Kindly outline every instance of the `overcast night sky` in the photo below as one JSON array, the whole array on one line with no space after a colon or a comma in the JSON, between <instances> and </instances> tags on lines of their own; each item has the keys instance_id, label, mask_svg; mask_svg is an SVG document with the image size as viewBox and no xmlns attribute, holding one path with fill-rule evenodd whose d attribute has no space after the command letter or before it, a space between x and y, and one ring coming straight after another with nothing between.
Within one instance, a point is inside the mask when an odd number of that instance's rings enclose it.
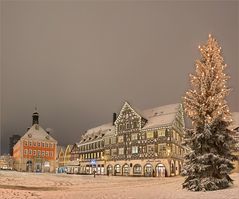
<instances>
[{"instance_id":1,"label":"overcast night sky","mask_svg":"<svg viewBox=\"0 0 239 199\"><path fill-rule=\"evenodd\" d=\"M222 48L225 61L229 66L226 71L231 77L229 84L233 89L228 98L231 111L239 111L239 3L235 1L225 2L107 2L45 2L2 1L1 6L1 141L2 152L8 152L8 138L13 134L23 135L31 124L33 111L36 103L40 114L40 125L44 128L50 128L54 130L53 135L60 145L72 144L79 141L81 133L90 128L112 121L112 113L119 111L125 99L141 110L167 104L181 102L181 98L189 87L189 73L194 73L195 69L194 63L200 56L197 46L206 42L209 33L216 37Z\"/></svg>"}]
</instances>

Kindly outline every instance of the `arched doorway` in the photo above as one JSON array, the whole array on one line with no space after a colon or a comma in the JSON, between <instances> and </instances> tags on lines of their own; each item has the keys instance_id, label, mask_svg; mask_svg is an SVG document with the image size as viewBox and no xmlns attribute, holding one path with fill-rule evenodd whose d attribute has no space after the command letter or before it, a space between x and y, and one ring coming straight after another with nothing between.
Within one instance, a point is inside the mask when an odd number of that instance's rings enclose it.
<instances>
[{"instance_id":1,"label":"arched doorway","mask_svg":"<svg viewBox=\"0 0 239 199\"><path fill-rule=\"evenodd\" d=\"M126 165L123 165L123 170L122 168L123 174L124 176L128 176L129 174L129 169L130 169L128 164L124 164Z\"/></svg>"},{"instance_id":2,"label":"arched doorway","mask_svg":"<svg viewBox=\"0 0 239 199\"><path fill-rule=\"evenodd\" d=\"M30 160L28 160L26 164L26 171L28 172L32 172L32 161Z\"/></svg>"},{"instance_id":3,"label":"arched doorway","mask_svg":"<svg viewBox=\"0 0 239 199\"><path fill-rule=\"evenodd\" d=\"M142 175L142 166L139 164L135 164L133 168L133 175Z\"/></svg>"},{"instance_id":4,"label":"arched doorway","mask_svg":"<svg viewBox=\"0 0 239 199\"><path fill-rule=\"evenodd\" d=\"M175 176L175 172L176 170L174 161L171 161L171 176Z\"/></svg>"},{"instance_id":5,"label":"arched doorway","mask_svg":"<svg viewBox=\"0 0 239 199\"><path fill-rule=\"evenodd\" d=\"M121 173L121 167L118 163L116 166L115 164L114 171L115 176L116 175L120 175Z\"/></svg>"},{"instance_id":6,"label":"arched doorway","mask_svg":"<svg viewBox=\"0 0 239 199\"><path fill-rule=\"evenodd\" d=\"M107 175L112 175L113 173L113 166L112 165L108 165L107 168Z\"/></svg>"},{"instance_id":7,"label":"arched doorway","mask_svg":"<svg viewBox=\"0 0 239 199\"><path fill-rule=\"evenodd\" d=\"M149 163L147 163L144 168L144 175L148 177L153 176L153 168L151 164Z\"/></svg>"},{"instance_id":8,"label":"arched doorway","mask_svg":"<svg viewBox=\"0 0 239 199\"><path fill-rule=\"evenodd\" d=\"M160 163L158 164L157 165L155 169L156 173L156 177L165 177L166 175L166 169L164 165Z\"/></svg>"}]
</instances>

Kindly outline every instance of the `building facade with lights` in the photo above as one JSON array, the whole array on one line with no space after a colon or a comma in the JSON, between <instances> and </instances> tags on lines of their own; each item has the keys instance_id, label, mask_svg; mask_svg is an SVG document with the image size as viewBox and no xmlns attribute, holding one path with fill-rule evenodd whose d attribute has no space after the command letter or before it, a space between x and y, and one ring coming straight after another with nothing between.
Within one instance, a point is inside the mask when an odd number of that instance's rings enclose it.
<instances>
[{"instance_id":1,"label":"building facade with lights","mask_svg":"<svg viewBox=\"0 0 239 199\"><path fill-rule=\"evenodd\" d=\"M57 145L57 141L42 128L39 124L39 116L38 112L34 112L32 118L33 118L32 127L27 130L27 131L13 147L14 169L18 171L37 172L55 172L56 166Z\"/></svg>"},{"instance_id":2,"label":"building facade with lights","mask_svg":"<svg viewBox=\"0 0 239 199\"><path fill-rule=\"evenodd\" d=\"M84 134L78 144L79 156L79 169L78 173L86 174L90 174L95 171L98 174L133 176L150 176L161 177L178 175L181 171L183 162L183 156L186 149L182 146L182 142L184 134L184 121L182 105L180 104L176 104L168 105L142 111L140 111L134 108L127 102L125 102L119 113L118 117L114 114L112 123L105 124L89 130Z\"/></svg>"}]
</instances>

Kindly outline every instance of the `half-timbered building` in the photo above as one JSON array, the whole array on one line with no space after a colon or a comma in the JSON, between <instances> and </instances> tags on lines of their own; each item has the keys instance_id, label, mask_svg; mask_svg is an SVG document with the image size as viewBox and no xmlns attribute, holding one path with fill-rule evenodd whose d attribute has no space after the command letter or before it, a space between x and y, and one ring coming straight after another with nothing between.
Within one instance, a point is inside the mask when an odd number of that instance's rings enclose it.
<instances>
[{"instance_id":1,"label":"half-timbered building","mask_svg":"<svg viewBox=\"0 0 239 199\"><path fill-rule=\"evenodd\" d=\"M135 176L154 176L161 177L178 175L181 171L185 149L182 145L182 142L184 134L184 121L182 105L180 104L174 104L141 111L133 107L127 102L125 102L116 119L116 114L113 115L113 123L105 124L89 130L83 135L81 140L78 144L80 157L80 173L91 173L94 171L99 174Z\"/></svg>"}]
</instances>

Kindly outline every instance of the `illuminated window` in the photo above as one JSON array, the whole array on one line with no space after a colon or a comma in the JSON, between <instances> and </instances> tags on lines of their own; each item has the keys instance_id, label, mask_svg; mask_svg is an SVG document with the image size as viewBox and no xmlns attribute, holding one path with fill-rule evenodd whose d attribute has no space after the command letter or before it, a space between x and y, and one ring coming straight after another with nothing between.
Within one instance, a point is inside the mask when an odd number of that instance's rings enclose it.
<instances>
[{"instance_id":1,"label":"illuminated window","mask_svg":"<svg viewBox=\"0 0 239 199\"><path fill-rule=\"evenodd\" d=\"M132 154L137 154L138 152L138 146L132 146Z\"/></svg>"},{"instance_id":2,"label":"illuminated window","mask_svg":"<svg viewBox=\"0 0 239 199\"><path fill-rule=\"evenodd\" d=\"M41 151L39 149L38 151L38 157L42 156L41 155Z\"/></svg>"},{"instance_id":3,"label":"illuminated window","mask_svg":"<svg viewBox=\"0 0 239 199\"><path fill-rule=\"evenodd\" d=\"M42 152L42 156L44 157L45 156L45 152L43 150Z\"/></svg>"},{"instance_id":4,"label":"illuminated window","mask_svg":"<svg viewBox=\"0 0 239 199\"><path fill-rule=\"evenodd\" d=\"M115 171L116 173L120 173L121 169L121 167L118 163L116 166L115 164Z\"/></svg>"},{"instance_id":5,"label":"illuminated window","mask_svg":"<svg viewBox=\"0 0 239 199\"><path fill-rule=\"evenodd\" d=\"M165 136L165 129L159 129L158 132L158 137L163 136Z\"/></svg>"},{"instance_id":6,"label":"illuminated window","mask_svg":"<svg viewBox=\"0 0 239 199\"><path fill-rule=\"evenodd\" d=\"M148 131L146 135L147 139L154 138L154 132L152 131L149 131L149 133Z\"/></svg>"},{"instance_id":7,"label":"illuminated window","mask_svg":"<svg viewBox=\"0 0 239 199\"><path fill-rule=\"evenodd\" d=\"M45 156L49 156L49 152L47 150L45 154L47 155Z\"/></svg>"}]
</instances>

